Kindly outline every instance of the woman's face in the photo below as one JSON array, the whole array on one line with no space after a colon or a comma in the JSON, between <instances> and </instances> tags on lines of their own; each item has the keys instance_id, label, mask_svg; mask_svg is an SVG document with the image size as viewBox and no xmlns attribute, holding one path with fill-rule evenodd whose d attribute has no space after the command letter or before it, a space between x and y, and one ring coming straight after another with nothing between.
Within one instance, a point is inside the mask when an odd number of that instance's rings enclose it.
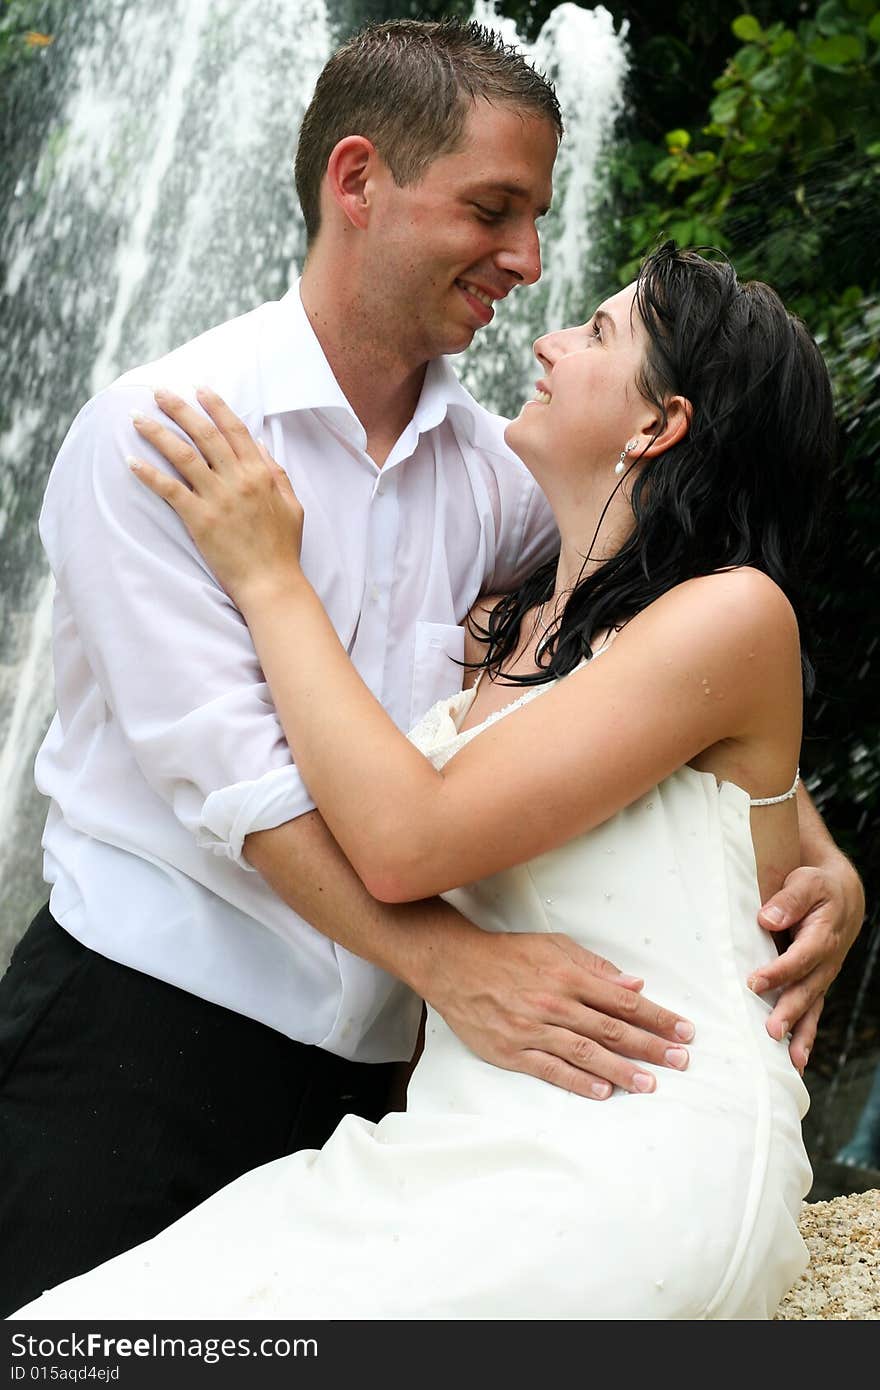
<instances>
[{"instance_id":1,"label":"woman's face","mask_svg":"<svg viewBox=\"0 0 880 1390\"><path fill-rule=\"evenodd\" d=\"M635 304L635 284L630 285L602 303L588 324L547 334L536 341L533 349L544 372L536 384L536 394L504 431L508 443L540 479L550 480L558 470L607 470L610 481L618 457L629 441L649 430L657 411L639 392L636 383L650 341Z\"/></svg>"}]
</instances>

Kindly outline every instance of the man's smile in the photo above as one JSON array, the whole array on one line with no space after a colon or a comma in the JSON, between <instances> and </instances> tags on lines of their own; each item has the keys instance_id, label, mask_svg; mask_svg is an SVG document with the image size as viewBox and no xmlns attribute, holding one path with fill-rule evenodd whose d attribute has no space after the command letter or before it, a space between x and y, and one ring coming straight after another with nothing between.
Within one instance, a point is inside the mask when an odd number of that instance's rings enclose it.
<instances>
[{"instance_id":1,"label":"man's smile","mask_svg":"<svg viewBox=\"0 0 880 1390\"><path fill-rule=\"evenodd\" d=\"M455 285L462 294L476 316L483 325L488 324L494 318L493 297L490 293L480 288L472 282L457 278Z\"/></svg>"}]
</instances>

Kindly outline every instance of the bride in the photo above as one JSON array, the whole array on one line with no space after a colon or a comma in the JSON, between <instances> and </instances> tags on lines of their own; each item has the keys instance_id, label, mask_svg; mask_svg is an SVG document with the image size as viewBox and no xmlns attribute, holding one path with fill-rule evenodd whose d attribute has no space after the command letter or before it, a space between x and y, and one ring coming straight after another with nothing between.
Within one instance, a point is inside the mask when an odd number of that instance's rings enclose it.
<instances>
[{"instance_id":1,"label":"bride","mask_svg":"<svg viewBox=\"0 0 880 1390\"><path fill-rule=\"evenodd\" d=\"M808 1096L782 1042L765 1032L771 1004L745 987L747 971L776 955L755 914L798 862L797 789L802 697L798 593L834 447L828 374L813 340L770 289L670 243L645 261L636 283L607 299L588 324L538 339L539 387L506 436L547 495L561 531L561 554L511 594L482 603L468 624L468 688L433 707L406 740L360 680L297 562L305 518L286 477L215 394L199 393L210 422L177 399L162 405L201 450L185 460L178 436L153 425L149 436L187 480L133 461L137 477L176 510L247 621L293 755L329 827L373 896L393 904L441 893L484 931L563 932L602 954L621 954L696 1025L701 1042L687 1070L656 1069L652 1098L600 1087L600 1105L477 1058L430 1008L405 1110L375 1124L347 1115L323 1149L300 1152L245 1174L157 1237L20 1309L16 1318L654 1319L768 1318L808 1261L796 1219L811 1176L800 1133Z\"/></svg>"}]
</instances>

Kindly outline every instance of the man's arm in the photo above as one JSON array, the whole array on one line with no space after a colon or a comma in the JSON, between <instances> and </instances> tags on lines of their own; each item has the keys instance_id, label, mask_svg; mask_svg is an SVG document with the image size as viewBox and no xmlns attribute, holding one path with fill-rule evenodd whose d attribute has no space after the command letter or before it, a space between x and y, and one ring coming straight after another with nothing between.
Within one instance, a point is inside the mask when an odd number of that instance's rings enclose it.
<instances>
[{"instance_id":1,"label":"man's arm","mask_svg":"<svg viewBox=\"0 0 880 1390\"><path fill-rule=\"evenodd\" d=\"M750 978L750 985L758 994L773 989L783 990L766 1025L772 1036L780 1040L791 1029L790 1053L795 1066L803 1074L814 1042L826 991L838 974L861 927L865 913L864 889L856 869L835 843L803 785L798 790L798 810L800 826L801 867L789 874L782 888L760 910L757 921L770 932L791 931L792 941L775 961Z\"/></svg>"},{"instance_id":2,"label":"man's arm","mask_svg":"<svg viewBox=\"0 0 880 1390\"><path fill-rule=\"evenodd\" d=\"M640 1060L663 1064L670 1042L676 1049L670 1066L688 1060L674 1026L683 1019L640 998L640 982L615 982L616 970L563 938L485 935L441 902L385 909L370 897L321 823L288 751L245 622L197 552L175 513L133 479L123 460L136 439L129 411L160 413L146 388L115 388L87 408L68 440L51 513L49 543L96 677L145 779L203 850L190 852L184 870L223 896L230 891L225 859L257 869L277 895L324 935L413 985L481 1056L577 1089L611 1081L632 1089ZM260 916L242 875L236 904L272 930L285 928Z\"/></svg>"},{"instance_id":3,"label":"man's arm","mask_svg":"<svg viewBox=\"0 0 880 1390\"><path fill-rule=\"evenodd\" d=\"M638 1075L649 1078L644 1089L653 1089L654 1076L639 1071L638 1061L680 1066L687 1059L682 1046L694 1033L681 1017L645 1000L616 966L559 935L483 933L440 899L393 905L381 904L369 895L316 811L274 828L250 834L245 840L244 854L279 896L324 935L405 981L440 1013L455 1033L484 1059L507 1069L525 1072L589 1098L606 1098L613 1084L638 1092Z\"/></svg>"}]
</instances>

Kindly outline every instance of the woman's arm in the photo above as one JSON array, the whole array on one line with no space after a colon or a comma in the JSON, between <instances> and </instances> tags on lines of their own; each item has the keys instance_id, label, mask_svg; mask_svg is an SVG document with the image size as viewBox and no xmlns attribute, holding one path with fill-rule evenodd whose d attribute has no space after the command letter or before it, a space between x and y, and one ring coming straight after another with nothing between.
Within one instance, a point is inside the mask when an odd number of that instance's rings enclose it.
<instances>
[{"instance_id":1,"label":"woman's arm","mask_svg":"<svg viewBox=\"0 0 880 1390\"><path fill-rule=\"evenodd\" d=\"M549 850L604 821L700 753L724 739L746 739L753 728L759 692L774 690L786 648L790 665L797 660L797 634L789 605L769 580L753 571L697 579L664 597L628 626L608 653L478 735L439 773L400 733L352 667L306 580L245 585L240 602L296 762L330 829L371 893L385 902L413 901L482 878ZM784 780L770 768L756 794L773 793Z\"/></svg>"},{"instance_id":2,"label":"woman's arm","mask_svg":"<svg viewBox=\"0 0 880 1390\"><path fill-rule=\"evenodd\" d=\"M843 871L823 858L823 868L794 870L781 890L764 907L781 906L786 918L781 925L810 924L810 933L801 933L772 966L773 978L755 988L782 987L782 993L767 1028L776 1036L792 1025L792 1058L802 1071L814 1038L824 990L839 970L846 950L857 932L864 909L864 899L857 876L845 860ZM158 426L140 432L198 491L207 469L234 485L216 511L217 533L225 523L235 535L248 537L248 517L256 527L263 527L268 510L278 521L277 487L266 503L264 466L261 462L257 480L251 468L244 477L243 463L254 456L254 441L231 411L212 392L202 395L202 405L217 425L170 394L156 393L161 407L197 445L196 449L182 443L178 435ZM182 484L176 492L166 489L166 476L148 467L139 474L158 495L166 498L192 528L204 524L210 541L212 510L198 507L198 520L185 505L190 494ZM283 551L289 556L301 518L291 517L281 506ZM811 841L801 850L805 858L813 853ZM762 915L759 919L767 927L780 925ZM645 1050L630 1055L649 1056ZM786 780L782 776L774 790ZM652 1031L650 1021L642 1024Z\"/></svg>"},{"instance_id":3,"label":"woman's arm","mask_svg":"<svg viewBox=\"0 0 880 1390\"><path fill-rule=\"evenodd\" d=\"M334 837L373 896L390 903L423 898L529 859L602 822L701 752L723 740L748 739L788 670L799 670L796 624L789 605L775 585L754 570L715 575L680 585L631 622L607 654L480 734L439 773L400 732L357 674L297 561L303 514L278 466L255 455L248 433L230 412L226 422L214 398L208 400L229 449L200 447L211 459L172 460L191 484L192 492L160 473L140 475L175 507L246 620L294 758ZM790 775L784 758L753 791L771 795ZM794 757L801 734L792 715Z\"/></svg>"}]
</instances>

